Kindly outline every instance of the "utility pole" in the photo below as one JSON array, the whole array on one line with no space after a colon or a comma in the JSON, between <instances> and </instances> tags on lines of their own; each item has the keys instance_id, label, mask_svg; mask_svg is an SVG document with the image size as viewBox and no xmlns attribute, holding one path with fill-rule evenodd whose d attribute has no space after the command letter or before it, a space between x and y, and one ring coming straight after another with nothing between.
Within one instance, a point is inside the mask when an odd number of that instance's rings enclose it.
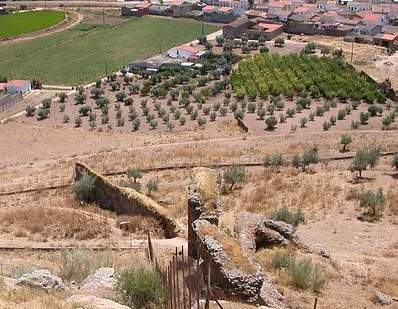
<instances>
[{"instance_id":1,"label":"utility pole","mask_svg":"<svg viewBox=\"0 0 398 309\"><path fill-rule=\"evenodd\" d=\"M350 58L350 62L351 64L353 60L354 46L354 40L352 43L351 54Z\"/></svg>"},{"instance_id":2,"label":"utility pole","mask_svg":"<svg viewBox=\"0 0 398 309\"><path fill-rule=\"evenodd\" d=\"M103 18L102 17L103 21L103 25L105 25L105 13L103 8L102 16Z\"/></svg>"}]
</instances>

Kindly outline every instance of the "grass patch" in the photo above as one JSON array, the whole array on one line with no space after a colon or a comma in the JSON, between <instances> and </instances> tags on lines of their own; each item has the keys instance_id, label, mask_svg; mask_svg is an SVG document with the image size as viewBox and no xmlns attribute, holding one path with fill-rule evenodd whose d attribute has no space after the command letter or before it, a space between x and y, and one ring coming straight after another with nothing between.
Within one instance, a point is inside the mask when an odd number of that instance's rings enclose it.
<instances>
[{"instance_id":1,"label":"grass patch","mask_svg":"<svg viewBox=\"0 0 398 309\"><path fill-rule=\"evenodd\" d=\"M85 278L96 270L103 267L113 267L113 260L112 253L108 251L98 252L93 252L88 250L80 249L71 250L65 251L61 253L61 264L60 275L62 279L68 282L73 281L80 284Z\"/></svg>"},{"instance_id":2,"label":"grass patch","mask_svg":"<svg viewBox=\"0 0 398 309\"><path fill-rule=\"evenodd\" d=\"M34 11L24 12L0 16L0 38L7 38L23 34L41 30L47 28L60 22L65 19L65 15L62 11L46 10L40 11Z\"/></svg>"},{"instance_id":3,"label":"grass patch","mask_svg":"<svg viewBox=\"0 0 398 309\"><path fill-rule=\"evenodd\" d=\"M179 19L166 19L146 16L138 19L133 18L127 22L118 25L98 26L89 26L84 24L65 31L31 41L22 43L4 46L0 50L0 71L4 75L12 74L13 78L27 79L40 78L45 84L75 85L92 81L104 76L106 71L114 71L135 60L146 58L177 45L194 40L202 31L202 24L196 21ZM207 34L218 30L217 26L205 25L204 29Z\"/></svg>"},{"instance_id":4,"label":"grass patch","mask_svg":"<svg viewBox=\"0 0 398 309\"><path fill-rule=\"evenodd\" d=\"M117 293L122 302L127 305L134 308L158 308L163 307L165 292L161 285L160 278L158 274L153 268L142 266L135 269L127 270L122 272L118 280L116 288Z\"/></svg>"}]
</instances>

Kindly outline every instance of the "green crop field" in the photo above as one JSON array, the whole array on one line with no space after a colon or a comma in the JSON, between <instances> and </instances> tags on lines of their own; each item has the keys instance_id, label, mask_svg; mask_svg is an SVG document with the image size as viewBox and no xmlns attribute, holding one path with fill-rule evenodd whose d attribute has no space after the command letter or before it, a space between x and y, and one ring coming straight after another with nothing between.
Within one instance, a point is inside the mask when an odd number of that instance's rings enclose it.
<instances>
[{"instance_id":1,"label":"green crop field","mask_svg":"<svg viewBox=\"0 0 398 309\"><path fill-rule=\"evenodd\" d=\"M0 38L6 38L15 36L44 29L56 24L64 20L65 16L63 12L51 10L44 10L40 11L31 11L0 16Z\"/></svg>"},{"instance_id":2,"label":"green crop field","mask_svg":"<svg viewBox=\"0 0 398 309\"><path fill-rule=\"evenodd\" d=\"M204 24L192 20L159 18L148 16L137 19L132 19L124 23L112 26L108 25L91 25L83 24L69 30L27 42L0 47L0 76L25 79L40 78L45 84L66 85L73 85L90 82L105 75L105 70L111 71L120 68L132 61L149 57L167 49L192 40L202 33L202 27L206 34L218 30L216 26Z\"/></svg>"}]
</instances>

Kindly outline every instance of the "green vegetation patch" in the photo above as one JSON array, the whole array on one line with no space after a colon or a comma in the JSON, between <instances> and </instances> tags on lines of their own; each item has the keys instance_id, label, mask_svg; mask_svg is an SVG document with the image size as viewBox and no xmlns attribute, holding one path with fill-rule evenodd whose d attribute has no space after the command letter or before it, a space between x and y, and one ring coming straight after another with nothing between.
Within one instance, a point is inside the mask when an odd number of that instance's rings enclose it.
<instances>
[{"instance_id":1,"label":"green vegetation patch","mask_svg":"<svg viewBox=\"0 0 398 309\"><path fill-rule=\"evenodd\" d=\"M12 14L0 16L0 38L6 38L16 36L27 33L41 30L47 28L60 22L65 19L65 15L62 11L46 10L42 10L40 11L31 11Z\"/></svg>"},{"instance_id":2,"label":"green vegetation patch","mask_svg":"<svg viewBox=\"0 0 398 309\"><path fill-rule=\"evenodd\" d=\"M231 77L231 82L238 96L242 97L246 95L250 98L254 98L258 95L265 97L269 94L276 96L282 94L288 97L292 97L295 94L309 93L313 98L323 97L330 99L336 97L342 100L352 99L357 100L363 99L370 103L377 99L381 101L385 100L384 96L377 90L377 85L371 82L364 76L355 71L353 67L345 63L343 59L335 57L322 57L294 54L286 55L282 56L277 54L260 54L241 62L238 69L234 71Z\"/></svg>"},{"instance_id":3,"label":"green vegetation patch","mask_svg":"<svg viewBox=\"0 0 398 309\"><path fill-rule=\"evenodd\" d=\"M119 69L130 62L140 59L144 59L175 46L191 41L202 33L202 24L196 21L158 18L149 16L141 18L133 18L127 22L118 25L96 26L89 26L83 25L58 33L32 41L0 47L0 72L4 75L10 75L14 78L28 79L39 78L46 84L67 85L75 85L92 81L106 75L106 71L110 72ZM218 30L216 26L204 25L204 32L209 33Z\"/></svg>"}]
</instances>

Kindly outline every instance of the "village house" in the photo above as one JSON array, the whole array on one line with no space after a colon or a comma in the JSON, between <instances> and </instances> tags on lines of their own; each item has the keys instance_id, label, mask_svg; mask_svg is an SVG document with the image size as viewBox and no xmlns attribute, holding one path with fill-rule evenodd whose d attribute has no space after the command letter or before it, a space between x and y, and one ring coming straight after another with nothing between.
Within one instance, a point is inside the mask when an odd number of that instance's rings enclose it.
<instances>
[{"instance_id":1,"label":"village house","mask_svg":"<svg viewBox=\"0 0 398 309\"><path fill-rule=\"evenodd\" d=\"M24 95L28 93L32 90L31 86L31 82L26 80L12 80L5 83L0 83L0 91L11 94L16 93L23 95Z\"/></svg>"},{"instance_id":2,"label":"village house","mask_svg":"<svg viewBox=\"0 0 398 309\"><path fill-rule=\"evenodd\" d=\"M381 33L374 36L374 44L380 46L382 46L395 51L396 50L398 50L398 33L392 34L385 34Z\"/></svg>"},{"instance_id":3,"label":"village house","mask_svg":"<svg viewBox=\"0 0 398 309\"><path fill-rule=\"evenodd\" d=\"M149 14L149 7L152 5L149 3L141 2L132 7L125 6L121 8L121 15L124 16L131 16L140 17Z\"/></svg>"},{"instance_id":4,"label":"village house","mask_svg":"<svg viewBox=\"0 0 398 309\"><path fill-rule=\"evenodd\" d=\"M243 16L241 17L240 17L234 21L223 27L223 36L224 36L228 38L236 38L242 36L249 27L255 23L248 18L249 17Z\"/></svg>"},{"instance_id":5,"label":"village house","mask_svg":"<svg viewBox=\"0 0 398 309\"><path fill-rule=\"evenodd\" d=\"M202 13L203 11L202 19L206 21L213 22L225 23L229 23L233 21L238 17L234 14L232 8L224 7L220 7L208 5L204 7L203 6Z\"/></svg>"},{"instance_id":6,"label":"village house","mask_svg":"<svg viewBox=\"0 0 398 309\"><path fill-rule=\"evenodd\" d=\"M246 31L247 34L249 39L253 39L258 40L256 39L262 38L266 40L271 40L273 39L282 33L284 29L284 25L278 24L260 22L260 23L256 24Z\"/></svg>"},{"instance_id":7,"label":"village house","mask_svg":"<svg viewBox=\"0 0 398 309\"><path fill-rule=\"evenodd\" d=\"M195 61L201 58L206 52L203 46L202 45L198 45L194 46L187 44L185 44L180 46L172 48L167 51L167 56L171 58L182 58L191 61Z\"/></svg>"}]
</instances>

